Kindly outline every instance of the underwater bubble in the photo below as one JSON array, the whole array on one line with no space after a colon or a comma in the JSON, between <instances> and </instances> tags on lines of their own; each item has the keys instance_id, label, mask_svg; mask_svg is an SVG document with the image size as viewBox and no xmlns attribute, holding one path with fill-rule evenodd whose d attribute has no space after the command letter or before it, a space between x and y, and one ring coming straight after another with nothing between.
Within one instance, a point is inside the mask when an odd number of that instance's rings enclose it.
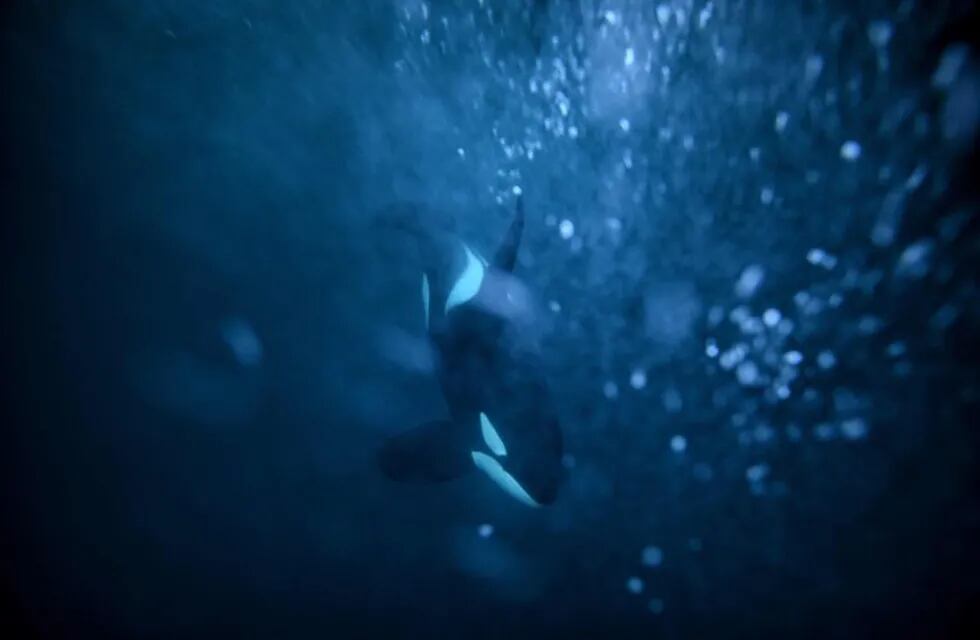
<instances>
[{"instance_id":1,"label":"underwater bubble","mask_svg":"<svg viewBox=\"0 0 980 640\"><path fill-rule=\"evenodd\" d=\"M782 133L785 129L788 123L789 119L789 114L784 111L777 112L774 122L774 128L776 132Z\"/></svg>"},{"instance_id":2,"label":"underwater bubble","mask_svg":"<svg viewBox=\"0 0 980 640\"><path fill-rule=\"evenodd\" d=\"M681 453L685 451L687 447L687 441L685 437L681 435L676 435L671 438L670 442L670 446L672 450L676 453Z\"/></svg>"},{"instance_id":3,"label":"underwater bubble","mask_svg":"<svg viewBox=\"0 0 980 640\"><path fill-rule=\"evenodd\" d=\"M561 307L560 303L554 300L550 300L548 304L550 310L554 313L558 313L561 311Z\"/></svg>"},{"instance_id":4,"label":"underwater bubble","mask_svg":"<svg viewBox=\"0 0 980 640\"><path fill-rule=\"evenodd\" d=\"M646 373L643 369L637 368L632 371L630 378L630 383L631 387L637 390L643 389L646 385L647 381Z\"/></svg>"},{"instance_id":5,"label":"underwater bubble","mask_svg":"<svg viewBox=\"0 0 980 640\"><path fill-rule=\"evenodd\" d=\"M840 156L843 160L851 162L856 161L860 156L862 151L861 146L859 143L853 140L848 140L841 145L840 152Z\"/></svg>"},{"instance_id":6,"label":"underwater bubble","mask_svg":"<svg viewBox=\"0 0 980 640\"><path fill-rule=\"evenodd\" d=\"M836 436L836 431L834 425L830 423L824 422L817 425L814 429L814 434L817 439L823 441L827 441L832 439Z\"/></svg>"},{"instance_id":7,"label":"underwater bubble","mask_svg":"<svg viewBox=\"0 0 980 640\"><path fill-rule=\"evenodd\" d=\"M867 424L862 418L852 418L843 421L840 426L841 434L847 439L854 440L864 438L867 434L868 429Z\"/></svg>"},{"instance_id":8,"label":"underwater bubble","mask_svg":"<svg viewBox=\"0 0 980 640\"><path fill-rule=\"evenodd\" d=\"M561 237L566 240L570 239L574 235L575 231L574 223L570 220L564 218L559 224L559 232Z\"/></svg>"},{"instance_id":9,"label":"underwater bubble","mask_svg":"<svg viewBox=\"0 0 980 640\"><path fill-rule=\"evenodd\" d=\"M931 261L935 246L935 242L930 239L922 239L906 247L899 258L896 267L896 275L916 279L920 279L927 275L931 266Z\"/></svg>"},{"instance_id":10,"label":"underwater bubble","mask_svg":"<svg viewBox=\"0 0 980 640\"><path fill-rule=\"evenodd\" d=\"M749 155L750 159L754 162L758 162L761 156L761 150L757 147L751 147L749 150Z\"/></svg>"},{"instance_id":11,"label":"underwater bubble","mask_svg":"<svg viewBox=\"0 0 980 640\"><path fill-rule=\"evenodd\" d=\"M913 191L919 188L924 182L928 174L928 168L923 165L918 165L905 181L905 189L908 191Z\"/></svg>"},{"instance_id":12,"label":"underwater bubble","mask_svg":"<svg viewBox=\"0 0 980 640\"><path fill-rule=\"evenodd\" d=\"M641 561L644 566L653 568L661 566L663 559L663 554L662 549L656 546L650 545L651 546L644 547L641 553Z\"/></svg>"},{"instance_id":13,"label":"underwater bubble","mask_svg":"<svg viewBox=\"0 0 980 640\"><path fill-rule=\"evenodd\" d=\"M805 65L805 74L808 82L814 82L821 73L824 66L823 58L820 55L814 54L807 57Z\"/></svg>"},{"instance_id":14,"label":"underwater bubble","mask_svg":"<svg viewBox=\"0 0 980 640\"><path fill-rule=\"evenodd\" d=\"M762 319L764 324L768 327L772 328L777 326L783 316L778 309L770 308L763 313Z\"/></svg>"},{"instance_id":15,"label":"underwater bubble","mask_svg":"<svg viewBox=\"0 0 980 640\"><path fill-rule=\"evenodd\" d=\"M720 355L719 362L720 366L726 370L731 370L741 362L748 353L748 347L743 343L737 343Z\"/></svg>"},{"instance_id":16,"label":"underwater bubble","mask_svg":"<svg viewBox=\"0 0 980 640\"><path fill-rule=\"evenodd\" d=\"M800 364L803 360L803 356L800 352L795 350L792 350L785 353L783 357L786 363L795 366Z\"/></svg>"},{"instance_id":17,"label":"underwater bubble","mask_svg":"<svg viewBox=\"0 0 980 640\"><path fill-rule=\"evenodd\" d=\"M631 127L630 121L624 117L619 120L619 125L620 129L624 132L629 132Z\"/></svg>"},{"instance_id":18,"label":"underwater bubble","mask_svg":"<svg viewBox=\"0 0 980 640\"><path fill-rule=\"evenodd\" d=\"M665 608L665 605L663 600L659 598L653 598L649 600L647 607L653 614L658 615L662 614Z\"/></svg>"},{"instance_id":19,"label":"underwater bubble","mask_svg":"<svg viewBox=\"0 0 980 640\"><path fill-rule=\"evenodd\" d=\"M894 241L898 224L904 212L904 192L896 190L885 197L878 215L878 219L872 228L871 240L874 245L881 247L888 246Z\"/></svg>"},{"instance_id":20,"label":"underwater bubble","mask_svg":"<svg viewBox=\"0 0 980 640\"><path fill-rule=\"evenodd\" d=\"M490 524L481 524L478 528L478 535L482 538L488 538L492 535L494 531L494 527Z\"/></svg>"},{"instance_id":21,"label":"underwater bubble","mask_svg":"<svg viewBox=\"0 0 980 640\"><path fill-rule=\"evenodd\" d=\"M712 15L714 6L712 2L709 0L700 11L698 17L698 26L701 30L705 28Z\"/></svg>"},{"instance_id":22,"label":"underwater bubble","mask_svg":"<svg viewBox=\"0 0 980 640\"><path fill-rule=\"evenodd\" d=\"M834 268L837 263L837 258L831 254L820 248L811 248L807 254L807 261L814 266L820 266L829 270Z\"/></svg>"},{"instance_id":23,"label":"underwater bubble","mask_svg":"<svg viewBox=\"0 0 980 640\"><path fill-rule=\"evenodd\" d=\"M865 314L859 319L857 327L860 333L866 335L870 335L878 332L883 325L881 319L869 314Z\"/></svg>"},{"instance_id":24,"label":"underwater bubble","mask_svg":"<svg viewBox=\"0 0 980 640\"><path fill-rule=\"evenodd\" d=\"M745 474L747 480L751 483L757 483L761 482L769 475L770 471L769 465L765 463L758 463L760 464L753 465L747 468Z\"/></svg>"},{"instance_id":25,"label":"underwater bubble","mask_svg":"<svg viewBox=\"0 0 980 640\"><path fill-rule=\"evenodd\" d=\"M665 27L670 19L671 15L671 8L666 4L659 4L656 9L656 15L659 22L662 27Z\"/></svg>"},{"instance_id":26,"label":"underwater bubble","mask_svg":"<svg viewBox=\"0 0 980 640\"><path fill-rule=\"evenodd\" d=\"M905 354L907 349L905 343L901 341L895 341L888 345L886 352L888 356L895 358L899 357Z\"/></svg>"},{"instance_id":27,"label":"underwater bubble","mask_svg":"<svg viewBox=\"0 0 980 640\"><path fill-rule=\"evenodd\" d=\"M710 358L714 358L718 356L720 351L718 346L716 342L713 338L709 338L706 342L705 349L705 354Z\"/></svg>"},{"instance_id":28,"label":"underwater bubble","mask_svg":"<svg viewBox=\"0 0 980 640\"><path fill-rule=\"evenodd\" d=\"M618 397L619 393L618 385L612 381L606 381L603 386L603 394L607 399L612 400Z\"/></svg>"},{"instance_id":29,"label":"underwater bubble","mask_svg":"<svg viewBox=\"0 0 980 640\"><path fill-rule=\"evenodd\" d=\"M642 580L638 577L633 576L629 578L626 583L627 590L632 594L640 594L644 588L644 584Z\"/></svg>"},{"instance_id":30,"label":"underwater bubble","mask_svg":"<svg viewBox=\"0 0 980 640\"><path fill-rule=\"evenodd\" d=\"M764 280L765 273L761 266L757 265L750 265L743 270L735 286L735 294L742 298L748 298L754 295Z\"/></svg>"},{"instance_id":31,"label":"underwater bubble","mask_svg":"<svg viewBox=\"0 0 980 640\"><path fill-rule=\"evenodd\" d=\"M740 384L744 386L753 386L759 383L760 378L758 366L752 361L746 361L739 364L736 370L736 376Z\"/></svg>"},{"instance_id":32,"label":"underwater bubble","mask_svg":"<svg viewBox=\"0 0 980 640\"><path fill-rule=\"evenodd\" d=\"M932 77L932 83L936 88L945 89L950 88L959 77L962 69L968 57L969 51L968 45L961 43L954 43L946 48L941 57L939 64Z\"/></svg>"},{"instance_id":33,"label":"underwater bubble","mask_svg":"<svg viewBox=\"0 0 980 640\"><path fill-rule=\"evenodd\" d=\"M744 305L739 305L731 310L729 314L729 319L732 323L741 324L751 317L749 309Z\"/></svg>"},{"instance_id":34,"label":"underwater bubble","mask_svg":"<svg viewBox=\"0 0 980 640\"><path fill-rule=\"evenodd\" d=\"M792 333L795 327L795 323L790 319L785 317L778 323L777 330L781 335L786 336Z\"/></svg>"},{"instance_id":35,"label":"underwater bubble","mask_svg":"<svg viewBox=\"0 0 980 640\"><path fill-rule=\"evenodd\" d=\"M833 352L827 350L823 350L817 356L817 363L820 368L826 370L833 368L836 364L837 360Z\"/></svg>"},{"instance_id":36,"label":"underwater bubble","mask_svg":"<svg viewBox=\"0 0 980 640\"><path fill-rule=\"evenodd\" d=\"M624 65L628 67L633 65L635 60L635 53L633 47L629 47L625 50L624 57Z\"/></svg>"},{"instance_id":37,"label":"underwater bubble","mask_svg":"<svg viewBox=\"0 0 980 640\"><path fill-rule=\"evenodd\" d=\"M760 202L763 204L768 205L772 203L774 199L774 190L770 187L763 187L760 192Z\"/></svg>"},{"instance_id":38,"label":"underwater bubble","mask_svg":"<svg viewBox=\"0 0 980 640\"><path fill-rule=\"evenodd\" d=\"M893 25L888 20L875 20L870 23L867 30L867 34L870 42L878 49L886 47L891 39L893 32Z\"/></svg>"}]
</instances>

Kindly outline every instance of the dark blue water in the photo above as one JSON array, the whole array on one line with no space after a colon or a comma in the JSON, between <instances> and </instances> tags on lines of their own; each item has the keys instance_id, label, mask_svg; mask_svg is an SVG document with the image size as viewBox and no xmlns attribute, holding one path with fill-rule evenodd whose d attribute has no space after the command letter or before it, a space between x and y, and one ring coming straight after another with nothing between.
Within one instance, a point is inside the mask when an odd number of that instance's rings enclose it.
<instances>
[{"instance_id":1,"label":"dark blue water","mask_svg":"<svg viewBox=\"0 0 980 640\"><path fill-rule=\"evenodd\" d=\"M5 371L4 591L15 623L42 637L573 637L760 638L968 637L980 598L978 470L978 200L974 174L980 117L980 57L968 2L528 1L45 1L5 4L2 12ZM424 332L415 246L379 220L389 204L412 203L422 229L447 229L488 255L507 229L519 192L528 212L515 275L534 297L531 333L562 422L567 477L555 505L530 510L475 471L451 483L423 487L390 482L377 468L374 452L386 438L446 413Z\"/></svg>"}]
</instances>

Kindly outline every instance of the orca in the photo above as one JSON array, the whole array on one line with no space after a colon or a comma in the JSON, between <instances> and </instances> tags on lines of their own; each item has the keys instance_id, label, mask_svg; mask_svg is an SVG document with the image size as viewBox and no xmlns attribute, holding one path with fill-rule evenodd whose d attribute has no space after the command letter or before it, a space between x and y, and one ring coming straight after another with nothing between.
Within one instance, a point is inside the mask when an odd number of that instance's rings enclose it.
<instances>
[{"instance_id":1,"label":"orca","mask_svg":"<svg viewBox=\"0 0 980 640\"><path fill-rule=\"evenodd\" d=\"M540 351L523 338L528 307L525 288L513 274L525 221L523 199L518 197L514 219L490 262L453 233L419 232L423 270L419 277L424 326L436 357L435 372L450 414L446 419L428 422L388 439L378 451L377 459L382 472L391 479L406 482L444 482L478 469L504 492L525 505L537 507L555 502L563 478L561 430L558 415L542 372Z\"/></svg>"}]
</instances>

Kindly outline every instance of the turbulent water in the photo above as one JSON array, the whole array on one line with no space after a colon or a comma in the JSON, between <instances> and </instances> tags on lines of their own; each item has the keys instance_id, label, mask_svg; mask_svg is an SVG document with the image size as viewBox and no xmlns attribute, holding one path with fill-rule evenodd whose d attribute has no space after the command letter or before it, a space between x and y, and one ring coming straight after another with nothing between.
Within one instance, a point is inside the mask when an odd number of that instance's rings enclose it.
<instances>
[{"instance_id":1,"label":"turbulent water","mask_svg":"<svg viewBox=\"0 0 980 640\"><path fill-rule=\"evenodd\" d=\"M44 637L649 637L967 637L980 599L978 264L976 154L980 116L980 52L969 3L949 0L760 2L745 0L166 1L24 2L3 7L5 257L7 441L4 586L22 624ZM530 510L478 473L431 487L390 482L378 469L374 453L386 438L447 412L433 373L440 364L425 337L418 248L383 213L402 206L418 229L449 231L489 256L509 225L519 195L528 215L515 271L533 320L523 327L536 347L562 424L566 478L554 505Z\"/></svg>"}]
</instances>

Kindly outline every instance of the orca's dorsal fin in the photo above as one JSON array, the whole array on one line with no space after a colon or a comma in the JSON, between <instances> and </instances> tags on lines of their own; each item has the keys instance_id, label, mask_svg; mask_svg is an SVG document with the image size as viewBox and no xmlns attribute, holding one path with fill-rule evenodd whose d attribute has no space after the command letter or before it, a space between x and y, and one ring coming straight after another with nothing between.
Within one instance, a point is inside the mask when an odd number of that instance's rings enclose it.
<instances>
[{"instance_id":1,"label":"orca's dorsal fin","mask_svg":"<svg viewBox=\"0 0 980 640\"><path fill-rule=\"evenodd\" d=\"M512 272L515 266L519 247L524 226L524 214L523 197L518 195L515 216L508 230L496 252L493 259L493 264L496 268L506 272Z\"/></svg>"}]
</instances>

